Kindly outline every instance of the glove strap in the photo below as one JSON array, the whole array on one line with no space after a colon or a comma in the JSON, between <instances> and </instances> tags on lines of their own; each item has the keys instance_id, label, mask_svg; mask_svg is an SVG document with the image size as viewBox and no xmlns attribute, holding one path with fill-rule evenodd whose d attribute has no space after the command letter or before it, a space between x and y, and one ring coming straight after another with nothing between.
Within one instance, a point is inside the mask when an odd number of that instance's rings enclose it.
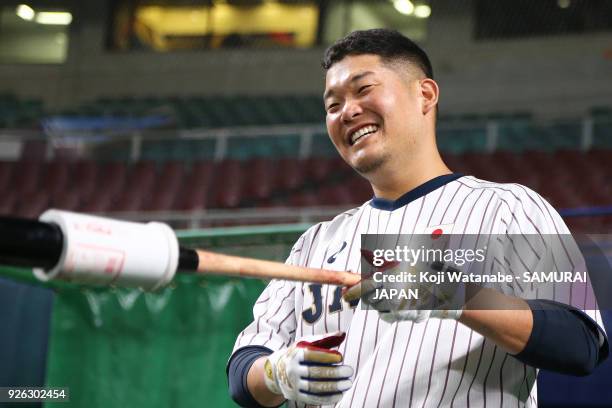
<instances>
[{"instance_id":1,"label":"glove strap","mask_svg":"<svg viewBox=\"0 0 612 408\"><path fill-rule=\"evenodd\" d=\"M278 359L278 355L274 355L279 352L276 352L267 357L264 363L264 380L267 387L270 391L281 396L282 392L278 384L277 376L275 370L276 364Z\"/></svg>"}]
</instances>

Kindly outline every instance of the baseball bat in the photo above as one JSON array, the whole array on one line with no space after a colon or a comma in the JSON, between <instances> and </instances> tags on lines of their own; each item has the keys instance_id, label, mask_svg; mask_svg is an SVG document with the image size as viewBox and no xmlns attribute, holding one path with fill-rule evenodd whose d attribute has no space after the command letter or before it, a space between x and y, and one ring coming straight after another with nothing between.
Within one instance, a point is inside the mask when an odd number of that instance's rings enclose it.
<instances>
[{"instance_id":1,"label":"baseball bat","mask_svg":"<svg viewBox=\"0 0 612 408\"><path fill-rule=\"evenodd\" d=\"M255 278L288 280L346 286L351 286L359 282L361 276L348 272L319 269L289 265L283 263L222 254L200 249L178 247L178 263L172 272L181 272ZM56 223L12 217L0 217L0 264L44 269L49 270L57 266L61 259L66 238L62 230ZM74 277L70 272L70 261L64 261L64 270L60 271L60 279ZM135 224L122 221L108 220L120 224ZM157 248L147 248L151 252L155 252ZM101 217L83 216L103 220Z\"/></svg>"}]
</instances>

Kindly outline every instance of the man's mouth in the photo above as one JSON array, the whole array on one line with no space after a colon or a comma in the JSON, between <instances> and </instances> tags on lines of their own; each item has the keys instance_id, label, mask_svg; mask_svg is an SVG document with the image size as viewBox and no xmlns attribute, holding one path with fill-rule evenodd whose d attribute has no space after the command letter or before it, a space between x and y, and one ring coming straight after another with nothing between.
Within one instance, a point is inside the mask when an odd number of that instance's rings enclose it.
<instances>
[{"instance_id":1,"label":"man's mouth","mask_svg":"<svg viewBox=\"0 0 612 408\"><path fill-rule=\"evenodd\" d=\"M379 129L379 125L369 125L361 128L351 134L350 139L350 144L353 145L359 140L364 137L370 134L375 132Z\"/></svg>"}]
</instances>

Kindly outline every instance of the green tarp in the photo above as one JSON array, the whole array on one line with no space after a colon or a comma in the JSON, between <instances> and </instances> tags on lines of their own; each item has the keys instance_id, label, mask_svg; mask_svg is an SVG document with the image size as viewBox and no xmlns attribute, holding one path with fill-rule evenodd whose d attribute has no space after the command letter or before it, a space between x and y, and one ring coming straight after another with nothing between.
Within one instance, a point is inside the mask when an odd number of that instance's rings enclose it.
<instances>
[{"instance_id":1,"label":"green tarp","mask_svg":"<svg viewBox=\"0 0 612 408\"><path fill-rule=\"evenodd\" d=\"M154 293L146 293L139 290L87 288L69 284L52 284L56 294L54 302L48 353L46 383L48 387L70 387L70 403L46 403L44 407L85 407L89 408L142 407L235 407L228 395L225 368L237 334L252 320L252 305L265 285L265 281L218 277L205 277L181 273L170 286ZM288 254L291 246L304 230L304 225L182 232L178 235L183 245L206 248L225 253L283 261ZM37 285L24 270L4 269L2 274Z\"/></svg>"},{"instance_id":2,"label":"green tarp","mask_svg":"<svg viewBox=\"0 0 612 408\"><path fill-rule=\"evenodd\" d=\"M60 289L55 299L50 346L47 365L47 386L70 386L70 406L99 408L116 407L218 407L235 406L228 397L225 373L225 366L238 332L249 322L252 304L263 288L264 282L251 280L205 279L181 275L175 280L176 284L157 293L124 290ZM65 403L47 403L47 407L66 407Z\"/></svg>"}]
</instances>

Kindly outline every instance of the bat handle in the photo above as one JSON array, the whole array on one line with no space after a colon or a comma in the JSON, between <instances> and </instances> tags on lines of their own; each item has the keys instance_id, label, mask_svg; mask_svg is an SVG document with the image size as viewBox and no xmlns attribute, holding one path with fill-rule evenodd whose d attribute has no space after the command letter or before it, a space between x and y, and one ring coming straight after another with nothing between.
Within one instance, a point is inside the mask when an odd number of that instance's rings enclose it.
<instances>
[{"instance_id":1,"label":"bat handle","mask_svg":"<svg viewBox=\"0 0 612 408\"><path fill-rule=\"evenodd\" d=\"M62 253L63 243L63 233L57 225L34 220L11 217L0 217L0 264L25 267L30 267L51 268L57 264Z\"/></svg>"}]
</instances>

